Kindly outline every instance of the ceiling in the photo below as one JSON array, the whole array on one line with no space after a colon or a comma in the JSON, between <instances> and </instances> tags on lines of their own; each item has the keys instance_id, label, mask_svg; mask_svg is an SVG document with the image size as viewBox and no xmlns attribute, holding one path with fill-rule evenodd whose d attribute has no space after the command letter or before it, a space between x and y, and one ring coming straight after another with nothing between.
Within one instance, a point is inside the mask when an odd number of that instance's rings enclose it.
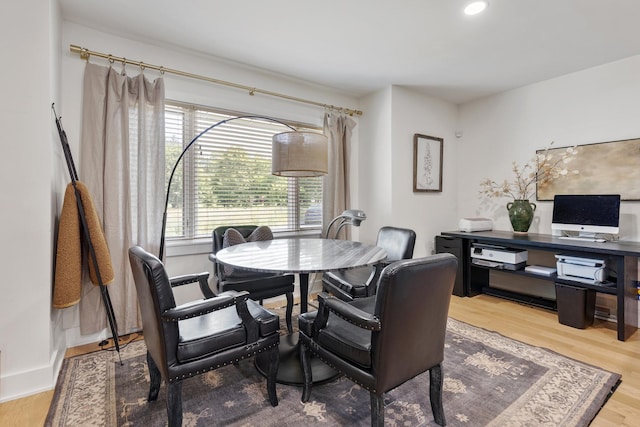
<instances>
[{"instance_id":1,"label":"ceiling","mask_svg":"<svg viewBox=\"0 0 640 427\"><path fill-rule=\"evenodd\" d=\"M358 97L391 85L402 85L454 103L463 103L477 98L640 54L640 0L490 0L490 5L483 14L470 17L463 14L461 9L471 0L327 0L321 1L299 0L182 0L60 0L64 19L103 31L150 43L171 45L334 88ZM185 64L160 64L189 71ZM82 39L73 42L82 46ZM235 82L249 85L253 82Z\"/></svg>"}]
</instances>

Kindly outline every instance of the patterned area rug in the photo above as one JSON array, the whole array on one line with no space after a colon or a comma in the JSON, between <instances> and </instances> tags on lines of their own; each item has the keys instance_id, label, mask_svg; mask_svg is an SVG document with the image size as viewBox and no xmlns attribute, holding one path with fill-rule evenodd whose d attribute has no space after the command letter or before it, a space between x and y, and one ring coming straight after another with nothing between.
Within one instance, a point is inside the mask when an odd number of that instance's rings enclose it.
<instances>
[{"instance_id":1,"label":"patterned area rug","mask_svg":"<svg viewBox=\"0 0 640 427\"><path fill-rule=\"evenodd\" d=\"M458 321L449 319L444 365L444 406L448 426L587 426L619 383L621 376L565 357L543 348L534 347ZM288 426L313 425L324 426L349 425L370 426L369 393L343 377L329 383L313 387L310 402L301 404L301 388L278 384L279 406L273 408L268 404L265 379L257 373L252 361L246 359L238 367L230 366L184 381L183 392L183 426ZM119 365L117 353L105 351L79 356L65 360L46 422L46 426L166 426L165 387L161 387L159 399L151 403L146 402L149 378L146 366L144 341L137 341L121 350L124 366ZM426 372L385 395L385 426L435 426L428 398L429 376Z\"/></svg>"}]
</instances>

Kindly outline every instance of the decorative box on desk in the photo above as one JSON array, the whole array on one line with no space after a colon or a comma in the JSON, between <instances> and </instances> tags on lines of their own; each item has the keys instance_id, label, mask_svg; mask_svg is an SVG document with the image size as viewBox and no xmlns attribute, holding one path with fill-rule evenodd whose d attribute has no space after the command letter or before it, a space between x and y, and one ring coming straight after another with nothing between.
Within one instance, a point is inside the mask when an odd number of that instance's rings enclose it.
<instances>
[{"instance_id":1,"label":"decorative box on desk","mask_svg":"<svg viewBox=\"0 0 640 427\"><path fill-rule=\"evenodd\" d=\"M459 259L462 266L462 288L467 296L472 296L490 287L489 278L490 268L474 266L471 262L470 249L473 243L494 245L531 251L535 250L548 252L554 255L559 253L581 257L606 259L611 276L603 283L589 284L560 279L553 275L536 275L520 270L512 272L505 271L500 274L512 274L514 283L521 277L535 277L548 281L551 287L557 282L616 296L617 339L624 341L638 329L638 292L637 288L638 274L638 261L640 257L640 243L622 241L601 243L584 241L566 240L550 235L530 233L526 234L516 234L511 231L496 231L462 232L458 231L442 232L436 239L436 249L439 237L445 238L449 248L459 246ZM509 291L505 291L501 296L529 303L538 301L535 296Z\"/></svg>"},{"instance_id":2,"label":"decorative box on desk","mask_svg":"<svg viewBox=\"0 0 640 427\"><path fill-rule=\"evenodd\" d=\"M493 229L493 223L491 219L483 218L462 218L459 222L459 227L460 231L468 232L483 231L488 231Z\"/></svg>"}]
</instances>

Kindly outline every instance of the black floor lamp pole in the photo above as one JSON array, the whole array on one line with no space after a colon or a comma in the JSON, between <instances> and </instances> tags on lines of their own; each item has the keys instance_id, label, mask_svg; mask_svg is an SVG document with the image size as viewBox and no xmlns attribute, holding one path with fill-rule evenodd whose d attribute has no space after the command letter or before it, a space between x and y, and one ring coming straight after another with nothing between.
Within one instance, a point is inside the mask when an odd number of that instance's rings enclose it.
<instances>
[{"instance_id":1,"label":"black floor lamp pole","mask_svg":"<svg viewBox=\"0 0 640 427\"><path fill-rule=\"evenodd\" d=\"M291 126L279 120L263 116L257 116L249 115L247 116L241 116L229 118L218 122L206 128L191 140L183 150L174 165L168 180L164 207L161 234L160 245L158 259L163 260L165 244L166 231L167 215L170 193L171 184L176 170L179 164L186 153L196 141L211 130L228 122L240 119L254 119L270 121L283 125L296 132L296 129Z\"/></svg>"}]
</instances>

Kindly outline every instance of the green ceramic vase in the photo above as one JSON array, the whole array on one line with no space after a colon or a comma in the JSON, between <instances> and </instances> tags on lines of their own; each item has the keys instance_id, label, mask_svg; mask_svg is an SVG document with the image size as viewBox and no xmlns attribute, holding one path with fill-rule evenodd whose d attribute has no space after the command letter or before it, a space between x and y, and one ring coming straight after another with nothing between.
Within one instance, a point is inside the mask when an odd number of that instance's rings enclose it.
<instances>
[{"instance_id":1,"label":"green ceramic vase","mask_svg":"<svg viewBox=\"0 0 640 427\"><path fill-rule=\"evenodd\" d=\"M512 225L514 232L519 233L527 233L534 217L534 212L536 208L536 204L532 203L527 200L515 200L512 202L507 203L506 207L508 211L510 221Z\"/></svg>"}]
</instances>

